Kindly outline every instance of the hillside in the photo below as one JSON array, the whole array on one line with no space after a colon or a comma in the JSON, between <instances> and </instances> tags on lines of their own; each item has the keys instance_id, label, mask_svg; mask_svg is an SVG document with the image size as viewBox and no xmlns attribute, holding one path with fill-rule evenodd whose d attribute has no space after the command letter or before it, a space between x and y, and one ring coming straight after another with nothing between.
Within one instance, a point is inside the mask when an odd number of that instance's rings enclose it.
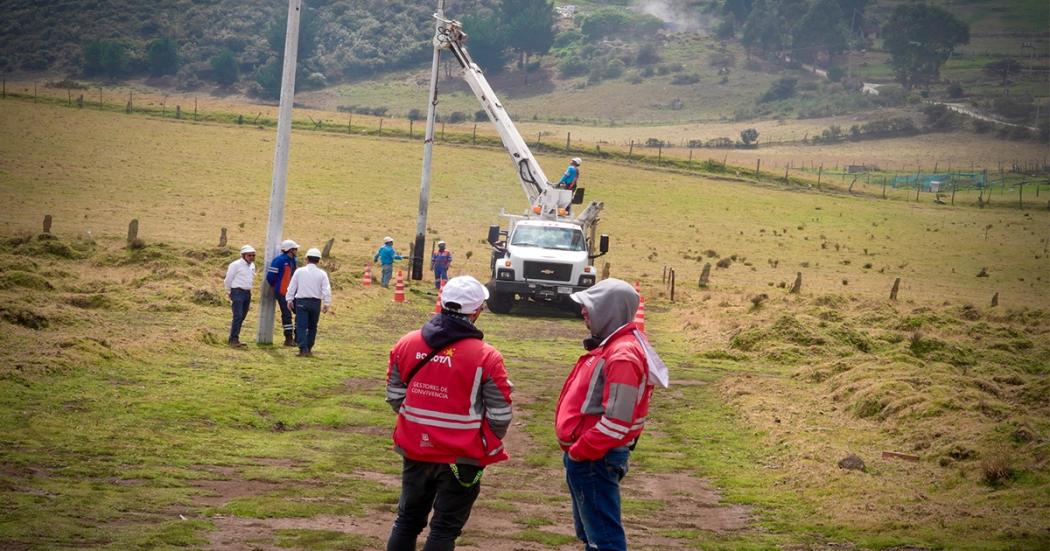
<instances>
[{"instance_id":1,"label":"hillside","mask_svg":"<svg viewBox=\"0 0 1050 551\"><path fill-rule=\"evenodd\" d=\"M969 41L956 47L933 84L909 92L897 85L881 33L898 1L859 2L849 46L812 60L831 76L829 80L754 44L745 27L753 2L618 1L579 2L573 18L554 18L554 34L548 54L532 56L527 67L507 48L512 35L490 38L488 14L499 13L501 1L466 0L447 3L450 16L470 19L474 51L519 120L610 125L811 118L874 113L889 108L911 109L928 100L960 102L1001 119L1035 128L1050 115L1050 33L1044 24L1050 17L1045 3L1011 0L989 10L978 2L936 2L970 26ZM273 0L192 2L187 0L157 6L108 0L96 3L15 1L9 4L10 17L0 24L0 71L27 76L36 71L105 80L149 78L148 85L226 95L240 93L256 98L276 97L284 2ZM427 77L432 9L424 3L341 0L311 3L303 22L305 36L297 86L310 104L332 110L378 111L402 118L422 108L418 95ZM442 85L444 115L472 118L478 106L463 84L454 79ZM817 2L767 2L777 10L794 10L793 21ZM1019 64L1004 76L986 70L987 65L1006 60ZM858 93L862 82L879 89L878 96ZM87 66L86 55L98 55L97 63Z\"/></svg>"}]
</instances>

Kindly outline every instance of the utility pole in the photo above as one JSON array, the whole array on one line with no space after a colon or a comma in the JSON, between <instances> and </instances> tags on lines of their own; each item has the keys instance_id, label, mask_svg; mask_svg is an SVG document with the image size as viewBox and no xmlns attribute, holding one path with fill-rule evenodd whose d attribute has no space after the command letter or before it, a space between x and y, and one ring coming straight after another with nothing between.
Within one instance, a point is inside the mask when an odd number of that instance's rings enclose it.
<instances>
[{"instance_id":1,"label":"utility pole","mask_svg":"<svg viewBox=\"0 0 1050 551\"><path fill-rule=\"evenodd\" d=\"M264 271L276 256L283 232L285 197L295 83L300 18L303 0L289 0L285 48L275 150L272 177L272 184L266 244L264 250ZM257 344L272 344L275 309L273 289L268 284L262 283L261 288Z\"/></svg>"},{"instance_id":2,"label":"utility pole","mask_svg":"<svg viewBox=\"0 0 1050 551\"><path fill-rule=\"evenodd\" d=\"M423 258L425 247L425 236L427 215L429 200L429 191L432 151L437 100L437 82L439 70L439 50L438 34L444 18L443 8L445 0L437 0L437 6L431 76L428 99L428 110L425 134L422 171L416 234L412 252L412 263L411 278L418 281L423 279Z\"/></svg>"}]
</instances>

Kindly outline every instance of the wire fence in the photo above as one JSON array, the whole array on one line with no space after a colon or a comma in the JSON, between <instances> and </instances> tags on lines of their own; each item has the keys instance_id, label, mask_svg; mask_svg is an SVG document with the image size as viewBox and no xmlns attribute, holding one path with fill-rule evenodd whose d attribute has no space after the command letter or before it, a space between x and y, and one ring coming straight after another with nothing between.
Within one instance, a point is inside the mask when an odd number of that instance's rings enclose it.
<instances>
[{"instance_id":1,"label":"wire fence","mask_svg":"<svg viewBox=\"0 0 1050 551\"><path fill-rule=\"evenodd\" d=\"M682 140L677 146L661 140L583 140L566 130L564 137L541 131L533 138L525 136L532 148L538 152L586 156L624 163L671 170L720 175L736 180L877 197L887 199L920 201L924 192L933 202L954 204L962 194L962 204L979 206L1050 207L1050 167L1046 159L1000 162L993 168L971 165L969 171L942 171L937 161L932 167L898 165L895 170L868 164L826 164L813 160L762 159L759 147L704 147ZM266 128L276 126L276 107L263 107L258 111L237 112L211 108L204 109L196 96L160 96L141 93L137 99L134 91L107 91L103 88L58 89L21 84L17 89L9 89L5 79L0 90L0 98L170 119ZM335 112L300 108L292 128L352 135L381 136L398 139L423 139L424 122L403 118ZM500 139L486 122L439 122L435 129L435 140L447 143L503 148ZM737 158L730 164L729 156L743 151L754 157L754 166L742 166ZM1016 201L1006 199L1008 194L1017 196Z\"/></svg>"}]
</instances>

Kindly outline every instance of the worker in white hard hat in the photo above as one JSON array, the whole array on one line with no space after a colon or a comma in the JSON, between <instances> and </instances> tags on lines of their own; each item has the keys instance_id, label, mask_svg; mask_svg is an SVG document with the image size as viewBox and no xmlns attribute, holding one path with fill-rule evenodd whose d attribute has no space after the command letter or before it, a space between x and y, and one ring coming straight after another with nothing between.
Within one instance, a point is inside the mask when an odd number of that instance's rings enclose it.
<instances>
[{"instance_id":1,"label":"worker in white hard hat","mask_svg":"<svg viewBox=\"0 0 1050 551\"><path fill-rule=\"evenodd\" d=\"M503 441L512 422L512 389L501 353L483 340L484 334L475 324L489 295L487 289L472 276L459 276L448 280L442 295L440 313L429 320L423 326L402 336L390 351L387 375L386 401L398 415L393 435L394 451L402 456L402 484L396 517L386 547L387 551L415 551L419 533L429 524L430 528L423 550L453 550L479 494L483 470L488 465L509 459Z\"/></svg>"},{"instance_id":2,"label":"worker in white hard hat","mask_svg":"<svg viewBox=\"0 0 1050 551\"><path fill-rule=\"evenodd\" d=\"M394 240L391 236L384 237L384 244L378 250L374 256L373 261L379 261L381 265L381 286L387 288L392 275L393 265L394 261L399 261L404 258L396 252L393 246Z\"/></svg>"},{"instance_id":3,"label":"worker in white hard hat","mask_svg":"<svg viewBox=\"0 0 1050 551\"><path fill-rule=\"evenodd\" d=\"M239 341L239 334L244 320L247 316L251 301L251 293L256 272L255 264L256 250L250 245L244 245L240 250L240 258L230 263L224 281L224 286L232 306L232 319L228 341L229 346L237 348L247 346Z\"/></svg>"},{"instance_id":4,"label":"worker in white hard hat","mask_svg":"<svg viewBox=\"0 0 1050 551\"><path fill-rule=\"evenodd\" d=\"M441 240L437 242L437 251L432 254L431 267L435 275L435 288L440 290L442 281L448 280L448 273L449 267L452 261L452 253L447 249L447 245L445 241Z\"/></svg>"},{"instance_id":5,"label":"worker in white hard hat","mask_svg":"<svg viewBox=\"0 0 1050 551\"><path fill-rule=\"evenodd\" d=\"M577 186L577 182L580 174L579 167L582 163L582 160L578 157L570 159L570 163L565 173L561 178L556 187L572 190L575 190Z\"/></svg>"},{"instance_id":6,"label":"worker in white hard hat","mask_svg":"<svg viewBox=\"0 0 1050 551\"><path fill-rule=\"evenodd\" d=\"M282 327L285 339L284 346L295 347L294 328L292 314L292 310L287 307L286 294L289 283L297 266L296 258L299 245L290 238L282 242L280 248L283 253L275 257L267 271L266 278L267 283L273 288L275 301L280 307Z\"/></svg>"},{"instance_id":7,"label":"worker in white hard hat","mask_svg":"<svg viewBox=\"0 0 1050 551\"><path fill-rule=\"evenodd\" d=\"M306 254L307 264L294 272L288 286L286 298L288 307L295 310L297 339L300 357L310 357L317 336L320 313L329 311L332 300L331 286L328 274L317 266L322 256L318 248L310 248Z\"/></svg>"}]
</instances>

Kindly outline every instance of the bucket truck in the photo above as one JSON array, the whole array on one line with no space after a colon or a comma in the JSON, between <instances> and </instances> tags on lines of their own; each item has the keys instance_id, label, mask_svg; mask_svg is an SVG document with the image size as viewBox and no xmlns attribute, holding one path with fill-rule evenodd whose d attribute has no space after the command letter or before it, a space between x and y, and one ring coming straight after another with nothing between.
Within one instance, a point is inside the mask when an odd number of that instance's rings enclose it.
<instances>
[{"instance_id":1,"label":"bucket truck","mask_svg":"<svg viewBox=\"0 0 1050 551\"><path fill-rule=\"evenodd\" d=\"M458 21L448 20L436 16L439 22L435 38L435 47L449 50L462 69L464 79L483 107L511 158L520 184L530 206L522 215L510 214L501 208L500 216L509 220L507 230L495 224L489 227L487 240L492 247L489 309L496 313L507 313L519 301L559 304L578 311L578 307L569 298L569 294L592 286L599 278L591 261L609 252L609 237L603 234L596 240L596 229L603 203L592 201L576 215L572 215L572 206L583 204L583 188L561 189L552 185L487 81L481 69L474 63L465 47L467 37Z\"/></svg>"}]
</instances>

